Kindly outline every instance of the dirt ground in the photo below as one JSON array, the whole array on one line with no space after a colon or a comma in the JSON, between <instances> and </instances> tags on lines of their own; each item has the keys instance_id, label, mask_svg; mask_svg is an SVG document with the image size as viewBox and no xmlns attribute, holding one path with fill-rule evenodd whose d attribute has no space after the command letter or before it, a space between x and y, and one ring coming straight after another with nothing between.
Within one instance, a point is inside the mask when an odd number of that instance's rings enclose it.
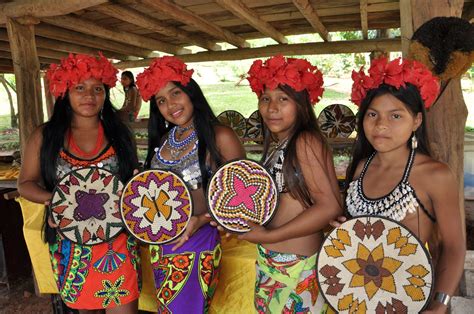
<instances>
[{"instance_id":1,"label":"dirt ground","mask_svg":"<svg viewBox=\"0 0 474 314\"><path fill-rule=\"evenodd\" d=\"M35 295L33 282L32 278L19 278L11 282L9 292L5 285L2 285L0 291L0 313L5 314L22 313L20 314L41 313L52 313L52 308L49 296L39 297Z\"/></svg>"}]
</instances>

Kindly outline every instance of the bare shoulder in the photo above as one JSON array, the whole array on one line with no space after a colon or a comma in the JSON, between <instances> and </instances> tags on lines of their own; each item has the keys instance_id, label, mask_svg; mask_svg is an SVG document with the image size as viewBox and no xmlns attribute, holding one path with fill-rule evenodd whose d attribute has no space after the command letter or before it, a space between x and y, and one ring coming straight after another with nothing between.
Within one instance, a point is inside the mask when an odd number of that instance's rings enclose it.
<instances>
[{"instance_id":1,"label":"bare shoulder","mask_svg":"<svg viewBox=\"0 0 474 314\"><path fill-rule=\"evenodd\" d=\"M215 136L216 144L220 153L225 161L240 158L245 158L245 152L243 148L242 144L240 140L233 130L229 127L221 125L216 125L214 128L215 132Z\"/></svg>"},{"instance_id":2,"label":"bare shoulder","mask_svg":"<svg viewBox=\"0 0 474 314\"><path fill-rule=\"evenodd\" d=\"M296 140L296 144L297 152L306 152L306 154L310 153L315 154L321 154L323 151L325 147L324 143L322 138L316 135L309 132L301 132L303 133L299 134Z\"/></svg>"},{"instance_id":3,"label":"bare shoulder","mask_svg":"<svg viewBox=\"0 0 474 314\"><path fill-rule=\"evenodd\" d=\"M237 136L233 130L230 127L222 125L217 125L214 127L216 140L217 144L222 143L227 143L230 141L236 141L236 140L240 142Z\"/></svg>"},{"instance_id":4,"label":"bare shoulder","mask_svg":"<svg viewBox=\"0 0 474 314\"><path fill-rule=\"evenodd\" d=\"M38 126L30 135L28 138L28 146L34 145L35 146L40 146L42 142L43 138L44 123L43 125Z\"/></svg>"},{"instance_id":5,"label":"bare shoulder","mask_svg":"<svg viewBox=\"0 0 474 314\"><path fill-rule=\"evenodd\" d=\"M357 180L359 178L362 171L367 161L367 158L365 158L360 161L359 162L354 173L353 180Z\"/></svg>"},{"instance_id":6,"label":"bare shoulder","mask_svg":"<svg viewBox=\"0 0 474 314\"><path fill-rule=\"evenodd\" d=\"M417 154L416 157L415 162L413 166L413 170L418 178L425 184L434 188L439 187L447 187L451 183L455 183L455 178L454 174L451 169L446 163L438 161L426 155L422 154Z\"/></svg>"}]
</instances>

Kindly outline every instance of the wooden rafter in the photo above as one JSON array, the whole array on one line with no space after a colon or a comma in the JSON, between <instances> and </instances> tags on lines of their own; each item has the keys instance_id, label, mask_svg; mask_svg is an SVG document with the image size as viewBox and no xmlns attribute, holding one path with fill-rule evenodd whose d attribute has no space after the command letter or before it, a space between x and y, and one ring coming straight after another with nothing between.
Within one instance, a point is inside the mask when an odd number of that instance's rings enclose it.
<instances>
[{"instance_id":1,"label":"wooden rafter","mask_svg":"<svg viewBox=\"0 0 474 314\"><path fill-rule=\"evenodd\" d=\"M105 39L65 29L42 23L35 26L35 31L36 35L68 43L78 44L92 48L96 50L107 50L130 56L144 57L153 57L157 55L152 50L131 46Z\"/></svg>"},{"instance_id":2,"label":"wooden rafter","mask_svg":"<svg viewBox=\"0 0 474 314\"><path fill-rule=\"evenodd\" d=\"M280 45L274 45L258 48L232 49L224 51L206 51L193 54L179 56L183 61L188 62L223 61L238 60L265 57L277 54L294 55L307 55L330 54L351 53L370 52L374 50L391 51L401 51L400 39L375 39L371 40L342 41L332 42L325 42L298 44ZM144 67L149 65L152 59L144 59L140 60L119 62L115 64L118 68L124 69L127 68Z\"/></svg>"},{"instance_id":3,"label":"wooden rafter","mask_svg":"<svg viewBox=\"0 0 474 314\"><path fill-rule=\"evenodd\" d=\"M228 10L240 18L245 21L263 34L267 36L272 38L279 43L284 44L288 43L288 42L284 35L277 30L270 24L259 17L256 13L251 10L243 3L239 0L215 0L219 5Z\"/></svg>"},{"instance_id":4,"label":"wooden rafter","mask_svg":"<svg viewBox=\"0 0 474 314\"><path fill-rule=\"evenodd\" d=\"M34 0L25 0L21 1L14 1L0 5L0 23L5 23L8 16L9 17L14 18L26 16L30 16L39 18L44 17L63 15L107 2L109 0L40 0L42 1Z\"/></svg>"},{"instance_id":5,"label":"wooden rafter","mask_svg":"<svg viewBox=\"0 0 474 314\"><path fill-rule=\"evenodd\" d=\"M326 28L321 21L315 9L309 1L310 0L293 0L293 4L297 7L300 12L319 34L324 41L328 41L328 32Z\"/></svg>"},{"instance_id":6,"label":"wooden rafter","mask_svg":"<svg viewBox=\"0 0 474 314\"><path fill-rule=\"evenodd\" d=\"M215 38L219 39L241 48L248 47L248 43L242 38L229 31L209 22L203 18L182 7L175 4L167 0L138 0L139 3L153 8L173 18L178 21L182 22L210 35Z\"/></svg>"},{"instance_id":7,"label":"wooden rafter","mask_svg":"<svg viewBox=\"0 0 474 314\"><path fill-rule=\"evenodd\" d=\"M368 39L368 0L360 0L360 10L361 22L361 26L363 37L363 39Z\"/></svg>"},{"instance_id":8,"label":"wooden rafter","mask_svg":"<svg viewBox=\"0 0 474 314\"><path fill-rule=\"evenodd\" d=\"M64 57L68 57L66 56L69 54L49 49L41 48L36 47L37 53L37 55L40 57L56 60L56 63L60 58ZM4 41L0 41L0 51L11 52L10 44L8 42Z\"/></svg>"},{"instance_id":9,"label":"wooden rafter","mask_svg":"<svg viewBox=\"0 0 474 314\"><path fill-rule=\"evenodd\" d=\"M93 10L126 22L134 24L153 31L170 37L179 39L187 43L196 45L208 49L217 51L220 50L220 46L212 42L203 40L196 36L194 36L183 30L173 27L168 26L159 20L146 15L141 12L127 6L121 5L106 4L104 5L94 7Z\"/></svg>"},{"instance_id":10,"label":"wooden rafter","mask_svg":"<svg viewBox=\"0 0 474 314\"><path fill-rule=\"evenodd\" d=\"M119 42L124 42L138 47L171 53L172 54L180 54L186 51L176 46L143 36L130 33L106 28L97 24L92 21L87 21L83 19L71 16L59 16L55 17L48 17L40 19L43 21L56 26L91 35Z\"/></svg>"}]
</instances>

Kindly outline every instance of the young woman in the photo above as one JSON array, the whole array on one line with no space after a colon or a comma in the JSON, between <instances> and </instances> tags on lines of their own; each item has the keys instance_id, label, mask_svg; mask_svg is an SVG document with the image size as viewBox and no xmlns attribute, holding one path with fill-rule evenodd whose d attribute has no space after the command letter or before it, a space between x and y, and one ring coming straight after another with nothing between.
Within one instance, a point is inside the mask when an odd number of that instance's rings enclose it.
<instances>
[{"instance_id":1,"label":"young woman","mask_svg":"<svg viewBox=\"0 0 474 314\"><path fill-rule=\"evenodd\" d=\"M137 117L141 107L142 100L138 91L136 87L133 73L129 71L124 71L121 75L121 82L125 95L124 103L122 107L118 112L123 121L129 122L133 122Z\"/></svg>"},{"instance_id":2,"label":"young woman","mask_svg":"<svg viewBox=\"0 0 474 314\"><path fill-rule=\"evenodd\" d=\"M338 186L330 150L319 129L312 105L321 99L323 81L321 72L304 59L285 58L281 56L274 56L263 63L259 60L254 62L248 73L251 88L258 96L258 106L265 127L263 160L265 165L274 176L280 193L280 201L276 214L267 227L251 224L251 231L238 237L258 244L257 271L255 298L255 309L260 313L319 313L326 310L327 306L317 292L316 271L316 256L323 239L323 231L335 217L342 212ZM277 141L275 148L270 149L271 141Z\"/></svg>"},{"instance_id":3,"label":"young woman","mask_svg":"<svg viewBox=\"0 0 474 314\"><path fill-rule=\"evenodd\" d=\"M435 296L424 313L445 313L450 296L456 291L463 271L465 251L458 200L458 184L448 166L433 159L430 155L425 126L425 111L435 100L439 91L438 81L425 66L418 62L398 59L388 62L386 58L373 60L367 76L362 69L358 72L353 71L352 101L359 106L358 132L351 164L348 169L346 181L348 187L346 200L347 212L352 216L371 214L388 217L398 221L418 236L423 243L427 243L437 227L441 235L441 254L435 272L434 290ZM339 226L338 222L332 222L333 226ZM339 217L339 223L346 219Z\"/></svg>"},{"instance_id":4,"label":"young woman","mask_svg":"<svg viewBox=\"0 0 474 314\"><path fill-rule=\"evenodd\" d=\"M138 164L131 134L127 128L119 119L109 99L109 88L115 85L117 71L103 55L98 58L86 55L71 55L67 58L63 59L59 65L53 64L47 74L51 92L57 98L51 119L36 129L30 137L24 155L18 185L19 194L33 202L49 204L54 186L59 179L71 170L83 167L102 164L104 168L116 173L124 183L129 178ZM105 308L107 313L137 313L138 286L137 271L138 264L136 242L124 232L109 242L91 246L76 244L60 237L46 214L45 221L45 235L50 247L52 264L60 295L68 307L78 309L81 314ZM94 264L111 254L121 257L116 266L106 271L98 269Z\"/></svg>"},{"instance_id":5,"label":"young woman","mask_svg":"<svg viewBox=\"0 0 474 314\"><path fill-rule=\"evenodd\" d=\"M219 124L197 83L191 77L194 70L188 70L186 65L176 57L163 57L154 60L150 67L137 76L137 84L144 100L150 99L149 144L145 167L152 168L170 169L180 174L191 190L193 202L193 215L184 234L174 243L158 246L154 245L150 246L158 303L158 312L175 313L206 313L216 286L221 251L219 234L216 228L209 225L210 220L205 214L207 210L204 192L212 172L225 161L244 157L245 153L239 139L232 130Z\"/></svg>"}]
</instances>

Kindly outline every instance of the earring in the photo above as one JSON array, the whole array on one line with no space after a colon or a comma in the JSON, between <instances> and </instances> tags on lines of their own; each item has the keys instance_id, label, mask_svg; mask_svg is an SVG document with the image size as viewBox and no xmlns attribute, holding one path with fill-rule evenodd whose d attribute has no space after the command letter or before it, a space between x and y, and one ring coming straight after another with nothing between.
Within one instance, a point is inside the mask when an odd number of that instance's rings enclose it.
<instances>
[{"instance_id":1,"label":"earring","mask_svg":"<svg viewBox=\"0 0 474 314\"><path fill-rule=\"evenodd\" d=\"M100 111L100 116L99 114L100 120L103 120L103 108L105 107L102 107Z\"/></svg>"},{"instance_id":2,"label":"earring","mask_svg":"<svg viewBox=\"0 0 474 314\"><path fill-rule=\"evenodd\" d=\"M411 138L411 147L414 151L417 148L418 144L417 137L416 139L415 132L413 132L413 134Z\"/></svg>"}]
</instances>

